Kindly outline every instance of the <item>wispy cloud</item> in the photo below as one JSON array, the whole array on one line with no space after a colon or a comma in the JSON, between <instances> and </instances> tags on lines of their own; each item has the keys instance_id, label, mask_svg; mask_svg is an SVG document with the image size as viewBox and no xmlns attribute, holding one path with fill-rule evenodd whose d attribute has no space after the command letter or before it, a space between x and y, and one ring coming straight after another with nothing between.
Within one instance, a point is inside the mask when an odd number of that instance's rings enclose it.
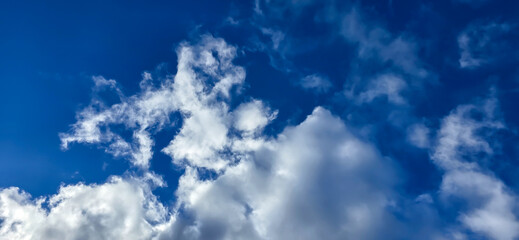
<instances>
[{"instance_id":1,"label":"wispy cloud","mask_svg":"<svg viewBox=\"0 0 519 240\"><path fill-rule=\"evenodd\" d=\"M459 106L443 119L441 127L438 132L437 144L432 155L433 162L445 171L440 189L441 194L449 198L459 198L467 205L466 209L460 213L459 220L470 230L477 233L481 233L491 239L510 240L519 237L519 221L514 213L516 206L517 196L508 190L507 186L498 178L477 162L483 158L493 158L493 152L490 141L492 133L505 127L495 115L498 105L496 98L491 97L480 103ZM475 113L479 113L483 119L476 119L472 117ZM480 157L472 158L475 154L480 154Z\"/></svg>"},{"instance_id":2,"label":"wispy cloud","mask_svg":"<svg viewBox=\"0 0 519 240\"><path fill-rule=\"evenodd\" d=\"M308 75L302 78L300 82L301 87L310 91L313 91L317 93L325 93L329 91L332 86L333 86L331 82L327 77L317 74L311 74L313 75Z\"/></svg>"},{"instance_id":3,"label":"wispy cloud","mask_svg":"<svg viewBox=\"0 0 519 240\"><path fill-rule=\"evenodd\" d=\"M470 25L458 35L458 45L460 52L459 64L461 68L466 68L471 69L479 67L483 65L491 63L502 58L508 54L505 45L509 44L501 37L507 34L512 30L512 26L506 23L500 23L492 22L487 24L474 24Z\"/></svg>"}]
</instances>

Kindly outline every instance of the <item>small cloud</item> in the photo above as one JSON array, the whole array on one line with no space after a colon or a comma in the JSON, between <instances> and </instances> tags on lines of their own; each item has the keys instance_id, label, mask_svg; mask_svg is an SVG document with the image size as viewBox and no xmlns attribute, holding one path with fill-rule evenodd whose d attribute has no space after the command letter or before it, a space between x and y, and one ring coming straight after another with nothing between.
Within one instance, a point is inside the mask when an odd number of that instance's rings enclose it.
<instances>
[{"instance_id":1,"label":"small cloud","mask_svg":"<svg viewBox=\"0 0 519 240\"><path fill-rule=\"evenodd\" d=\"M429 128L422 123L417 123L407 128L407 141L413 145L420 148L426 148L430 145L429 136L430 132Z\"/></svg>"},{"instance_id":2,"label":"small cloud","mask_svg":"<svg viewBox=\"0 0 519 240\"><path fill-rule=\"evenodd\" d=\"M430 194L422 194L418 196L415 200L416 202L430 204L434 202Z\"/></svg>"},{"instance_id":3,"label":"small cloud","mask_svg":"<svg viewBox=\"0 0 519 240\"><path fill-rule=\"evenodd\" d=\"M504 47L507 46L507 42L502 39L503 35L505 35L511 30L511 26L506 23L489 23L491 24L479 25L471 25L460 33L457 40L460 53L460 57L458 61L461 68L473 69L492 62L507 55L508 53Z\"/></svg>"},{"instance_id":4,"label":"small cloud","mask_svg":"<svg viewBox=\"0 0 519 240\"><path fill-rule=\"evenodd\" d=\"M272 42L272 46L274 50L277 50L279 47L281 43L285 38L285 34L283 32L269 28L262 28L261 30L264 35L270 36Z\"/></svg>"},{"instance_id":5,"label":"small cloud","mask_svg":"<svg viewBox=\"0 0 519 240\"><path fill-rule=\"evenodd\" d=\"M388 63L399 69L404 73L419 79L427 79L431 74L425 69L417 54L418 47L418 43L406 35L394 35L384 28L369 22L365 18L357 8L352 8L350 12L343 15L341 23L341 29L340 33L345 40L358 46L357 54L359 58L363 60L370 59L375 59L382 63Z\"/></svg>"},{"instance_id":6,"label":"small cloud","mask_svg":"<svg viewBox=\"0 0 519 240\"><path fill-rule=\"evenodd\" d=\"M108 79L108 80L101 76L93 76L92 79L94 81L95 87L96 89L105 87L106 86L110 88L116 88L117 84L115 80L111 79Z\"/></svg>"},{"instance_id":7,"label":"small cloud","mask_svg":"<svg viewBox=\"0 0 519 240\"><path fill-rule=\"evenodd\" d=\"M311 90L315 92L316 93L325 93L329 91L332 86L332 84L328 78L324 76L317 74L311 74L313 75L308 75L301 79L300 84L304 89Z\"/></svg>"},{"instance_id":8,"label":"small cloud","mask_svg":"<svg viewBox=\"0 0 519 240\"><path fill-rule=\"evenodd\" d=\"M362 92L358 95L357 100L361 103L366 103L371 102L375 99L383 96L387 97L388 102L399 105L405 104L406 100L400 94L407 86L406 82L399 77L395 75L391 74L383 74L374 79L368 87L366 91Z\"/></svg>"},{"instance_id":9,"label":"small cloud","mask_svg":"<svg viewBox=\"0 0 519 240\"><path fill-rule=\"evenodd\" d=\"M254 100L254 101L246 103L241 104L234 112L235 120L235 128L241 131L248 133L252 133L257 132L261 130L271 121L277 116L277 111L273 112L267 107L265 105L262 101Z\"/></svg>"}]
</instances>

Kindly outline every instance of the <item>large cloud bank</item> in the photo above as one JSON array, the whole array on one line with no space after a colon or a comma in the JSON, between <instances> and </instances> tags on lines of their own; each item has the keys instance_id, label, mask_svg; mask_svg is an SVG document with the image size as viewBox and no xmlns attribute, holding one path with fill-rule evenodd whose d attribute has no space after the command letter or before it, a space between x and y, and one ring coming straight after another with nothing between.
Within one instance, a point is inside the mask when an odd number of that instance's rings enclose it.
<instances>
[{"instance_id":1,"label":"large cloud bank","mask_svg":"<svg viewBox=\"0 0 519 240\"><path fill-rule=\"evenodd\" d=\"M250 99L232 108L231 97L239 92L246 78L245 69L232 63L238 50L221 39L206 34L196 43L181 43L177 50L178 62L176 74L163 77L144 72L140 92L132 96L125 96L114 80L94 76L94 91L112 91L119 99L119 103L108 105L96 98L79 113L69 132L60 134L63 149L74 143L97 144L114 156L127 158L134 168L124 176L114 176L104 183L65 185L55 195L34 199L27 193L15 187L0 190L0 239L271 239L467 239L474 236L503 240L511 240L519 237L516 194L473 156L493 157L493 144L485 138L506 127L499 118L498 102L493 96L457 107L441 121L441 125L431 140L426 136L430 131L422 126L419 146L430 149L430 159L444 174L437 191L412 197L398 192L402 181L399 177L401 169L395 160L381 154L374 143L356 133L348 123L325 108L317 107L302 122L286 128L274 136L265 134L264 130L279 114L262 100ZM159 150L171 157L173 163L184 170L175 193L176 199L172 205L161 203L153 193L154 188L166 187L160 175L152 172L149 167L153 157L154 135L175 123L178 130L167 147ZM371 52L378 52L379 57L395 56L388 50L411 51L399 37L390 41L388 48L377 34L368 33L366 29L344 28L349 41L371 44L361 47L360 58ZM406 84L394 75L383 75L373 79L373 85L358 95L361 102L369 102L381 95L386 95L393 104L405 104L405 99L398 93ZM416 78L424 78L425 70L404 59L391 59L403 72ZM445 221L440 221L442 209L452 207L448 203L451 198L459 202L460 210ZM132 134L118 133L121 126Z\"/></svg>"}]
</instances>

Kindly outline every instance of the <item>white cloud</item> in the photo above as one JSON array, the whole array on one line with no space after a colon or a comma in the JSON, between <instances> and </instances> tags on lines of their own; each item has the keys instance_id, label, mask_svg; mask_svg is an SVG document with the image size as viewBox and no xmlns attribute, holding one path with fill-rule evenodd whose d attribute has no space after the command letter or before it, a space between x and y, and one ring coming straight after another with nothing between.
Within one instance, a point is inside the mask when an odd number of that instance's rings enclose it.
<instances>
[{"instance_id":1,"label":"white cloud","mask_svg":"<svg viewBox=\"0 0 519 240\"><path fill-rule=\"evenodd\" d=\"M476 133L481 129L497 129L505 127L500 121L496 120L494 116L497 106L497 99L491 98L479 105L460 105L447 116L443 119L441 129L437 132L438 142L433 155L433 159L436 164L447 170L459 168L471 169L475 167L476 163L468 161L464 161L462 153L466 152L471 153L480 152L488 154L492 154L492 150L487 140ZM475 112L480 114L485 117L479 121L471 117Z\"/></svg>"},{"instance_id":2,"label":"white cloud","mask_svg":"<svg viewBox=\"0 0 519 240\"><path fill-rule=\"evenodd\" d=\"M417 123L412 125L407 128L407 138L408 142L409 142L415 146L421 148L425 148L429 147L430 141L429 139L430 131L428 127L421 123Z\"/></svg>"},{"instance_id":3,"label":"white cloud","mask_svg":"<svg viewBox=\"0 0 519 240\"><path fill-rule=\"evenodd\" d=\"M276 118L277 112L272 112L269 108L265 106L263 102L258 100L254 100L247 103L243 103L234 111L235 123L235 128L241 131L248 133L254 133L260 131L271 121Z\"/></svg>"},{"instance_id":4,"label":"white cloud","mask_svg":"<svg viewBox=\"0 0 519 240\"><path fill-rule=\"evenodd\" d=\"M350 73L345 84L345 91L355 88L355 96L360 92L366 92L363 101L369 102L371 97L378 93L381 89L370 90L367 83L378 73L385 72L400 76L406 86L413 88L422 88L425 83L436 83L435 76L426 69L425 65L419 58L420 45L409 33L393 34L382 25L370 20L368 15L363 13L360 5L352 3L343 3L339 4L335 1L319 1L309 0L307 1L256 1L256 9L262 9L269 13L262 12L256 16L255 23L262 33L271 37L273 47L267 47L262 43L256 44L263 46L261 50L266 51L271 59L271 63L275 68L288 72L292 72L297 69L291 62L291 58L295 58L298 54L319 49L322 44L331 44L338 36L356 48L356 55L349 61ZM300 19L308 11L315 12L314 22L319 28L323 23L334 30L321 32L311 38L291 34L289 28L282 36L277 29L282 29L300 23ZM312 90L316 93L327 93L333 86L327 77L316 74L305 76L297 84L305 89ZM390 94L391 102L404 103L403 96L396 94ZM283 47L278 46L282 39ZM400 88L402 84L398 83L396 87ZM322 39L317 43L315 39ZM288 25L280 24L289 22ZM395 80L389 83L397 83Z\"/></svg>"},{"instance_id":5,"label":"white cloud","mask_svg":"<svg viewBox=\"0 0 519 240\"><path fill-rule=\"evenodd\" d=\"M482 64L483 60L484 59L475 59L472 55L469 45L469 43L471 40L467 34L465 33L461 33L458 37L458 46L460 50L460 57L458 61L460 65L460 67L465 68L471 68L476 67Z\"/></svg>"},{"instance_id":6,"label":"white cloud","mask_svg":"<svg viewBox=\"0 0 519 240\"><path fill-rule=\"evenodd\" d=\"M251 239L340 239L348 238L367 239L403 236L393 229L400 226L389 210L393 207L394 189L397 180L392 160L380 155L374 146L360 139L350 132L342 121L323 108L318 107L299 125L287 128L274 139L260 139L245 135L241 138L232 138L232 145L239 145L242 141L256 140L258 144L246 149L249 153L239 150L235 156L239 160L226 167L213 180L204 178L204 166L193 164L185 165L185 173L181 177L176 191L177 201L170 211L163 207L150 192L150 187L163 183L154 175L150 175L147 180L115 178L107 183L98 185L73 185L62 187L59 193L47 200L33 201L26 195L13 188L0 191L0 209L4 223L0 237L29 238L33 236L45 236L62 239ZM239 106L234 113L237 121L243 121L243 125L235 124L236 128L243 131L258 131L275 115L257 99ZM222 159L229 157L228 153L217 153L211 158ZM246 120L253 116L263 120L250 123ZM49 211L42 207L42 203L49 204Z\"/></svg>"},{"instance_id":7,"label":"white cloud","mask_svg":"<svg viewBox=\"0 0 519 240\"><path fill-rule=\"evenodd\" d=\"M128 156L134 165L144 168L149 167L149 162L153 155L152 150L154 142L150 135L150 131L159 131L166 125L170 124L170 115L175 112L180 112L184 118L181 130L164 152L172 156L177 163L186 160L192 164L216 169L220 169L227 164L222 160L216 160L212 158L215 152L223 150L228 144L227 134L228 130L228 107L225 100L229 98L232 87L241 85L245 77L245 72L243 68L233 65L232 61L236 54L236 49L220 39L205 35L198 45L181 44L177 51L178 55L178 67L176 76L167 76L160 87L155 88L148 83L153 79L150 73L144 73L141 85L142 93L129 97L121 96L121 102L107 107L99 101L93 101L92 104L78 113L77 122L73 124L71 132L59 134L65 150L71 142L102 144L108 153L118 156ZM132 139L128 140L111 130L111 126L123 125L133 133ZM120 93L114 80L107 80L101 77L94 77L95 87L109 86Z\"/></svg>"},{"instance_id":8,"label":"white cloud","mask_svg":"<svg viewBox=\"0 0 519 240\"><path fill-rule=\"evenodd\" d=\"M64 147L73 142L100 144L112 155L129 157L134 165L144 168L145 179L116 177L104 184L94 185L77 184L62 187L59 193L47 199L31 200L28 195L13 188L0 191L1 238L36 238L40 236L63 239L323 239L378 239L389 236L398 239L408 231L391 212L395 206L396 169L391 159L382 156L373 145L354 135L342 120L332 115L328 110L318 107L299 125L287 128L278 136L264 136L261 131L276 117L276 112L258 99L243 103L233 110L228 103L232 88L240 86L245 76L245 70L231 63L237 49L220 40L206 35L198 45L183 43L178 49L178 68L175 76L167 76L158 88L152 85L153 75L144 73L140 93L128 97L121 95L119 103L109 106L95 99L92 104L78 113L78 119L70 132L60 135ZM163 151L173 157L173 163L185 170L179 181L174 205L168 210L158 202L149 189L163 185L161 179L147 170L152 154L155 133L171 123L169 115L178 111L182 118L180 129ZM96 86L118 90L116 82L98 77ZM131 140L124 139L123 134L116 132L118 125L131 132ZM385 95L397 94L385 91Z\"/></svg>"},{"instance_id":9,"label":"white cloud","mask_svg":"<svg viewBox=\"0 0 519 240\"><path fill-rule=\"evenodd\" d=\"M149 239L155 235L157 230L154 226L166 220L167 216L167 209L162 206L151 192L147 184L142 179L113 177L108 183L97 185L86 185L82 184L62 186L58 193L48 198L31 199L30 195L14 187L0 190L0 199L0 239L127 239Z\"/></svg>"},{"instance_id":10,"label":"white cloud","mask_svg":"<svg viewBox=\"0 0 519 240\"><path fill-rule=\"evenodd\" d=\"M284 39L285 38L285 34L283 32L269 28L261 28L261 32L265 35L270 36L272 43L272 48L277 51L281 43Z\"/></svg>"},{"instance_id":11,"label":"white cloud","mask_svg":"<svg viewBox=\"0 0 519 240\"><path fill-rule=\"evenodd\" d=\"M441 194L448 198L460 198L467 204L467 209L460 214L459 219L467 228L474 232L482 234L492 239L503 240L511 240L519 237L519 222L514 212L517 206L517 196L508 190L502 181L480 165L477 161L485 157L492 157L493 152L488 139L490 135L481 135L486 133L490 134L497 129L505 127L494 115L497 107L497 99L489 98L481 104L462 105L458 107L443 119L441 128L438 132L438 141L432 155L433 162L445 171L441 187ZM483 153L476 159L467 157ZM480 114L482 119L474 119L475 114Z\"/></svg>"},{"instance_id":12,"label":"white cloud","mask_svg":"<svg viewBox=\"0 0 519 240\"><path fill-rule=\"evenodd\" d=\"M476 205L460 216L460 221L473 231L477 233L481 233L492 239L501 240L511 240L516 239L519 235L519 222L513 210L517 207L517 197L509 192L505 185L498 179L492 176L479 171L463 170L452 170L445 174L441 188L442 193L450 196L459 197L466 201L469 205Z\"/></svg>"},{"instance_id":13,"label":"white cloud","mask_svg":"<svg viewBox=\"0 0 519 240\"><path fill-rule=\"evenodd\" d=\"M390 204L395 178L391 161L381 156L373 146L357 138L349 131L341 120L333 116L326 109L316 108L312 114L300 125L288 128L274 140L265 142L261 149L242 159L236 165L230 166L216 180L202 180L196 168L188 168L181 178L177 192L179 210L190 217L186 219L175 218L171 223L169 231L163 233L163 240L175 236L180 239L342 239L351 237L358 239L378 239L384 235L395 221L387 210Z\"/></svg>"},{"instance_id":14,"label":"white cloud","mask_svg":"<svg viewBox=\"0 0 519 240\"><path fill-rule=\"evenodd\" d=\"M392 74L382 74L371 81L366 90L362 92L357 96L356 100L362 103L368 103L381 96L385 96L388 102L399 105L406 104L406 100L401 96L401 91L403 91L407 86L406 82L399 77Z\"/></svg>"},{"instance_id":15,"label":"white cloud","mask_svg":"<svg viewBox=\"0 0 519 240\"><path fill-rule=\"evenodd\" d=\"M80 184L63 186L55 196L33 200L16 187L0 190L0 238L13 239L246 239L403 239L425 232L433 239L441 231L419 223L434 222L428 218L435 201L429 194L423 194L412 200L418 213L409 213L399 207L397 168L390 158L382 156L374 146L355 135L342 120L319 106L300 124L288 127L276 136L264 136L261 131L277 116L263 101L253 99L232 109L229 103L233 88L241 85L245 77L245 69L231 64L237 50L221 39L205 36L198 45L183 43L178 49L178 72L173 76L167 76L158 88L151 85L153 75L144 73L140 93L129 97L120 94L121 102L108 107L98 100L78 113L77 121L70 132L60 135L64 147L73 142L100 144L111 154L130 158L145 177L115 177L103 184L91 185ZM492 154L491 144L478 134L504 126L493 118L497 102L491 99L480 105L462 105L443 120L431 157L434 163L445 172L440 191L444 196L462 198L469 206L459 217L459 221L472 231L500 240L512 239L519 234L514 213L516 198L498 178L485 171L467 155L474 153ZM185 170L179 181L174 205L168 209L158 202L150 190L165 183L146 169L153 154L154 134L172 122L169 118L175 112L181 113L182 121L178 132L163 151L173 157L173 163ZM400 94L407 84L395 75L386 74L374 79L367 91L361 91L360 98L369 101L382 96L396 104L406 103ZM420 146L427 146L428 133L424 126L415 125L409 140ZM97 77L96 88L108 87L120 92L115 81ZM118 124L132 133L132 140L124 139L122 134L115 132ZM424 215L422 219L401 220L394 212L405 216ZM459 239L463 237L462 231L446 231ZM471 117L475 111L483 116L479 121Z\"/></svg>"},{"instance_id":16,"label":"white cloud","mask_svg":"<svg viewBox=\"0 0 519 240\"><path fill-rule=\"evenodd\" d=\"M305 89L311 90L316 92L317 93L325 93L329 91L329 90L332 86L332 84L328 78L324 76L317 74L311 74L313 75L308 75L301 79L301 80L299 84Z\"/></svg>"},{"instance_id":17,"label":"white cloud","mask_svg":"<svg viewBox=\"0 0 519 240\"><path fill-rule=\"evenodd\" d=\"M379 97L387 97L388 102L398 105L403 105L407 103L406 97L403 93L406 89L421 90L427 84L432 84L436 83L435 75L427 70L424 63L420 60L418 52L420 45L409 34L393 34L382 25L369 20L368 16L362 12L360 7L352 6L348 11L340 12L332 7L330 17L326 20L337 25L340 35L345 40L356 47L356 57L352 59L351 72L344 86L344 93L347 98L354 99L359 103L369 103Z\"/></svg>"},{"instance_id":18,"label":"white cloud","mask_svg":"<svg viewBox=\"0 0 519 240\"><path fill-rule=\"evenodd\" d=\"M421 64L416 52L417 48L416 44L404 36L394 36L384 28L370 25L365 20L357 8L352 8L349 12L341 16L340 27L341 35L347 40L358 45L358 56L362 59L368 59L372 58L378 61L391 63L405 73L417 78L422 79L429 76L428 72Z\"/></svg>"}]
</instances>

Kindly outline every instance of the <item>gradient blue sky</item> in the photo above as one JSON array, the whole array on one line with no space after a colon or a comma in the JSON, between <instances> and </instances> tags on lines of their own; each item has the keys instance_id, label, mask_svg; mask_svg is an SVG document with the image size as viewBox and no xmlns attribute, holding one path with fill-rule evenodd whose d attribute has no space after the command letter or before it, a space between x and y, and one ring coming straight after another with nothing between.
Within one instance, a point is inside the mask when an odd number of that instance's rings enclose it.
<instances>
[{"instance_id":1,"label":"gradient blue sky","mask_svg":"<svg viewBox=\"0 0 519 240\"><path fill-rule=\"evenodd\" d=\"M6 1L0 2L0 189L0 237L26 239L50 230L31 229L27 223L1 210L16 208L8 201L25 192L31 195L24 200L37 207L36 198L64 195L64 186L97 188L120 184L107 179L119 175L123 182L142 187L146 201L157 198L153 203L166 209L159 220L139 219L152 227L151 233L118 233L69 235L79 230L48 226L59 239L103 239L115 236L122 239L314 239L380 239L381 235L393 239L519 239L517 192L519 188L519 113L516 108L519 101L519 30L519 4L514 1L465 0L433 1L314 1L310 0L292 1ZM246 76L229 87L230 97L203 95L200 110L180 100L177 96L164 117L140 116L155 122L144 129L152 141L148 166L138 165L133 154L141 147L136 136L142 123L134 119L139 100L177 81L182 45L194 51L192 70L199 75L204 91L210 91L225 74L243 68ZM321 162L314 172L296 172L289 188L273 171L261 181L271 181L297 193L282 197L283 204L265 206L269 197L279 197L277 191L241 192L237 188L255 188L234 172L252 162L260 170L264 164L294 169L314 161ZM209 140L186 134L176 144L172 142L200 112L215 110L224 111L208 118L223 123L228 141L205 158L186 154L188 146L198 153L204 152ZM349 217L325 212L349 207L364 201L369 205L374 195L386 201L377 213L352 224ZM118 104L127 104L122 113L95 126L102 140L90 141L81 132L81 123ZM210 208L192 200L188 186L201 186L205 183L213 188L205 197L216 200ZM236 219L218 214L233 200L245 205L244 225L236 226ZM219 63L215 74L196 57L208 50ZM347 157L326 154L342 149L339 143L344 140L366 144L353 147ZM234 150L238 140L250 139L266 141L244 152ZM194 128L205 129L208 139L218 126L201 116ZM222 44L233 51L232 68L227 68L216 44ZM67 215L54 216L52 203L41 206L42 219L66 219ZM335 165L350 161L368 162L354 170L334 171ZM113 132L129 144L130 148L113 148ZM342 221L345 226L360 224L373 230L365 231L362 227L346 230L333 224ZM292 234L316 221L323 223L298 236ZM266 224L270 218L282 219L287 229ZM152 173L166 184L149 183L146 177ZM180 176L192 176L196 183L179 183ZM295 199L322 195L318 200L305 202ZM298 148L309 149L309 156L298 156ZM142 87L147 73L151 77L149 88ZM13 230L9 223L18 221L24 226ZM248 131L241 121L250 121L254 129ZM355 183L366 184L365 190L357 190ZM292 207L305 214L298 217ZM225 168L216 164L224 158ZM19 193L8 192L17 186ZM285 213L281 218L271 212Z\"/></svg>"}]
</instances>

